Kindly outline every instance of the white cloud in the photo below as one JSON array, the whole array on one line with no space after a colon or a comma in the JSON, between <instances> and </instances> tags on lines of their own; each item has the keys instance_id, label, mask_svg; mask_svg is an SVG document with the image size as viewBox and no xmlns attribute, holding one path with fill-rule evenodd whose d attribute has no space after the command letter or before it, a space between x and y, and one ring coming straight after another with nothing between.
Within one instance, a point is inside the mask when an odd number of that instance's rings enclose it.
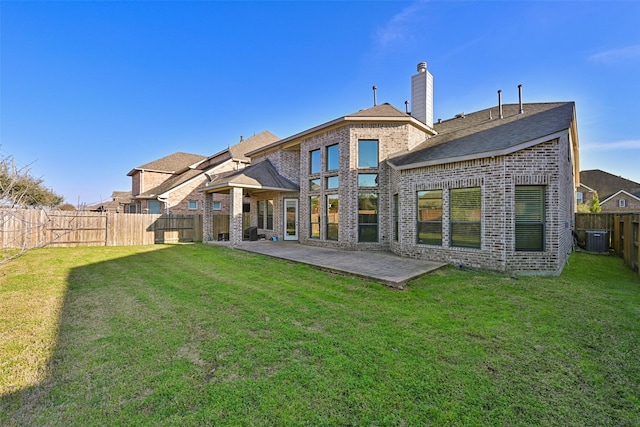
<instances>
[{"instance_id":1,"label":"white cloud","mask_svg":"<svg viewBox=\"0 0 640 427\"><path fill-rule=\"evenodd\" d=\"M596 143L592 143L588 144L580 145L580 150L585 151L599 151L622 150L640 150L640 140L627 140L623 141L612 142Z\"/></svg>"},{"instance_id":2,"label":"white cloud","mask_svg":"<svg viewBox=\"0 0 640 427\"><path fill-rule=\"evenodd\" d=\"M425 2L417 2L405 8L401 11L393 16L391 18L386 24L377 31L376 36L377 43L383 48L391 47L397 43L401 43L407 40L413 30L413 26L411 22L424 7Z\"/></svg>"},{"instance_id":3,"label":"white cloud","mask_svg":"<svg viewBox=\"0 0 640 427\"><path fill-rule=\"evenodd\" d=\"M589 57L589 60L594 62L609 63L622 61L635 59L636 58L640 58L640 44L631 46L604 51L594 54Z\"/></svg>"}]
</instances>

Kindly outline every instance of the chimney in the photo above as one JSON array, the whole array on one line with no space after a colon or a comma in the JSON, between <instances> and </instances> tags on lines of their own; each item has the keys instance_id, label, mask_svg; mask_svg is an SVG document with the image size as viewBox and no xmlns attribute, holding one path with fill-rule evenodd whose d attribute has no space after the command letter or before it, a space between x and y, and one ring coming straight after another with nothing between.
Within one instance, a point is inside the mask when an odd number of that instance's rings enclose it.
<instances>
[{"instance_id":1,"label":"chimney","mask_svg":"<svg viewBox=\"0 0 640 427\"><path fill-rule=\"evenodd\" d=\"M519 114L523 114L524 113L523 108L522 89L522 84L520 84L518 85L519 97Z\"/></svg>"},{"instance_id":2,"label":"chimney","mask_svg":"<svg viewBox=\"0 0 640 427\"><path fill-rule=\"evenodd\" d=\"M417 65L418 73L411 78L411 106L412 108L411 115L422 122L431 127L433 126L433 77L427 70L427 66L426 62L422 62Z\"/></svg>"},{"instance_id":3,"label":"chimney","mask_svg":"<svg viewBox=\"0 0 640 427\"><path fill-rule=\"evenodd\" d=\"M502 99L502 91L500 90L498 90L498 103L499 115L499 119L503 119Z\"/></svg>"}]
</instances>

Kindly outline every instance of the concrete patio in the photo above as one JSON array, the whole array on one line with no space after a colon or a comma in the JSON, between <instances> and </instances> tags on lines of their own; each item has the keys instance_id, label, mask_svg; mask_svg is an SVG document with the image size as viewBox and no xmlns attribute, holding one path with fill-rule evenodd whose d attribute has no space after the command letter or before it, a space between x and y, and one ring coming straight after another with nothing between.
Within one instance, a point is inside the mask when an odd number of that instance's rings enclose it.
<instances>
[{"instance_id":1,"label":"concrete patio","mask_svg":"<svg viewBox=\"0 0 640 427\"><path fill-rule=\"evenodd\" d=\"M262 240L258 241L243 241L240 245L231 246L229 242L209 242L212 244L230 247L234 249L257 253L276 258L307 264L318 268L336 273L357 276L397 288L402 289L409 281L434 271L447 265L446 263L433 262L401 257L390 252L374 251L352 251L304 245L294 242Z\"/></svg>"}]
</instances>

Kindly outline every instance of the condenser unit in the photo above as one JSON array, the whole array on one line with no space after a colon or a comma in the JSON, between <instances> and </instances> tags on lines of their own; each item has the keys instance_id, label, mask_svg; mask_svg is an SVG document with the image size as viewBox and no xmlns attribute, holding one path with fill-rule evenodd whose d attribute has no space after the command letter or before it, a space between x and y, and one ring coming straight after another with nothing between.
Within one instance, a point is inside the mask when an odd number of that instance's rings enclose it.
<instances>
[{"instance_id":1,"label":"condenser unit","mask_svg":"<svg viewBox=\"0 0 640 427\"><path fill-rule=\"evenodd\" d=\"M608 252L608 231L604 230L589 230L585 232L586 236L585 249L590 252L603 253Z\"/></svg>"}]
</instances>

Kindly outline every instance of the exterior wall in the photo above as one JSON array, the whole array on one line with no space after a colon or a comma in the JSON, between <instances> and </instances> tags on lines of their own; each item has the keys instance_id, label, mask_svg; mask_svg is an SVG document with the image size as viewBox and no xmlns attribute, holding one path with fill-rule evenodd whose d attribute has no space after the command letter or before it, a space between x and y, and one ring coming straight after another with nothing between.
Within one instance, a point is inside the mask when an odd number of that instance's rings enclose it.
<instances>
[{"instance_id":1,"label":"exterior wall","mask_svg":"<svg viewBox=\"0 0 640 427\"><path fill-rule=\"evenodd\" d=\"M601 201L602 212L640 212L640 200L639 200L624 193L620 193L604 202ZM623 208L618 206L619 200L625 200L626 206Z\"/></svg>"},{"instance_id":2,"label":"exterior wall","mask_svg":"<svg viewBox=\"0 0 640 427\"><path fill-rule=\"evenodd\" d=\"M573 170L569 159L564 154L568 145L568 136L529 148L510 155L427 167L403 171L391 178L391 193L398 192L400 202L399 227L399 240L391 244L392 250L399 255L445 262L492 270L534 274L558 274L563 268L571 248L571 229L574 201ZM545 252L515 252L515 185L545 185ZM481 249L454 247L450 246L450 214L449 189L480 186L482 197ZM443 189L443 246L417 244L417 190Z\"/></svg>"},{"instance_id":3,"label":"exterior wall","mask_svg":"<svg viewBox=\"0 0 640 427\"><path fill-rule=\"evenodd\" d=\"M390 213L392 201L392 196L389 190L390 168L385 161L390 155L407 149L409 145L424 141L426 134L417 132L409 125L364 123L366 124L350 124L315 135L302 141L300 145L299 178L300 191L299 204L299 241L305 244L355 250L389 250L392 236L392 227ZM358 242L358 193L378 193L378 243ZM362 139L379 140L379 167L374 169L359 169L357 164L358 154L358 142ZM326 208L326 195L337 194L339 198L339 219L338 241L326 240L327 225L325 216ZM311 239L309 230L310 206L309 198L313 195L320 197L320 239ZM326 147L339 143L339 171L326 171ZM378 173L378 188L358 189L358 173ZM321 149L321 173L310 175L309 162L310 151ZM325 189L326 177L339 175L339 188L334 190ZM321 190L310 191L309 181L310 178L321 179Z\"/></svg>"}]
</instances>

